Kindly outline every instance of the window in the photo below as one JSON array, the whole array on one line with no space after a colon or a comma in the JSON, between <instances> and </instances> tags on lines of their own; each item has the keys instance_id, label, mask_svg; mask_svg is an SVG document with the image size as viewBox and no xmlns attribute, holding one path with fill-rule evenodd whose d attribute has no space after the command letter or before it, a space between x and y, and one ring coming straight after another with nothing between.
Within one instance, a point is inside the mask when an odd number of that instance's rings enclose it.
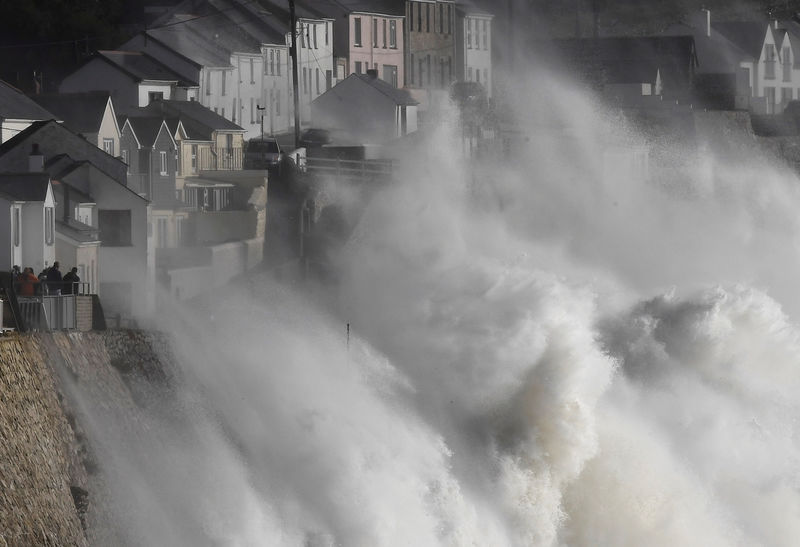
<instances>
[{"instance_id":1,"label":"window","mask_svg":"<svg viewBox=\"0 0 800 547\"><path fill-rule=\"evenodd\" d=\"M430 9L430 4L426 4L426 32L430 32L430 18L431 20L430 14L431 16Z\"/></svg>"},{"instance_id":2,"label":"window","mask_svg":"<svg viewBox=\"0 0 800 547\"><path fill-rule=\"evenodd\" d=\"M377 18L372 17L372 46L374 47L378 47L378 22Z\"/></svg>"},{"instance_id":3,"label":"window","mask_svg":"<svg viewBox=\"0 0 800 547\"><path fill-rule=\"evenodd\" d=\"M362 64L360 61L356 61L355 64L355 73L360 75L361 73L362 75Z\"/></svg>"},{"instance_id":4,"label":"window","mask_svg":"<svg viewBox=\"0 0 800 547\"><path fill-rule=\"evenodd\" d=\"M254 99L252 96L250 99L250 115L251 113L250 119L250 123L253 124L255 123L255 114L254 103Z\"/></svg>"},{"instance_id":5,"label":"window","mask_svg":"<svg viewBox=\"0 0 800 547\"><path fill-rule=\"evenodd\" d=\"M423 81L424 83L423 76L423 61L421 58L419 61L419 69L418 73L419 77L419 86L423 88Z\"/></svg>"},{"instance_id":6,"label":"window","mask_svg":"<svg viewBox=\"0 0 800 547\"><path fill-rule=\"evenodd\" d=\"M308 93L308 80L307 69L305 66L303 69L303 91L304 93Z\"/></svg>"},{"instance_id":7,"label":"window","mask_svg":"<svg viewBox=\"0 0 800 547\"><path fill-rule=\"evenodd\" d=\"M439 33L444 33L444 4L439 3Z\"/></svg>"},{"instance_id":8,"label":"window","mask_svg":"<svg viewBox=\"0 0 800 547\"><path fill-rule=\"evenodd\" d=\"M19 248L20 244L21 234L20 235L21 226L20 213L20 209L15 207L14 210L13 227L14 235L13 233L14 246Z\"/></svg>"},{"instance_id":9,"label":"window","mask_svg":"<svg viewBox=\"0 0 800 547\"><path fill-rule=\"evenodd\" d=\"M249 61L250 69L250 82L251 84L255 84L254 71L254 59L250 57Z\"/></svg>"},{"instance_id":10,"label":"window","mask_svg":"<svg viewBox=\"0 0 800 547\"><path fill-rule=\"evenodd\" d=\"M148 92L148 104L158 100L162 100L164 95L163 92L156 92L150 91L152 92Z\"/></svg>"},{"instance_id":11,"label":"window","mask_svg":"<svg viewBox=\"0 0 800 547\"><path fill-rule=\"evenodd\" d=\"M383 80L389 83L395 87L397 87L398 83L397 79L397 66L393 65L384 65L384 69Z\"/></svg>"},{"instance_id":12,"label":"window","mask_svg":"<svg viewBox=\"0 0 800 547\"><path fill-rule=\"evenodd\" d=\"M487 88L488 89L489 80L488 75L488 69L484 68L483 71L483 76L484 84Z\"/></svg>"},{"instance_id":13,"label":"window","mask_svg":"<svg viewBox=\"0 0 800 547\"><path fill-rule=\"evenodd\" d=\"M473 71L472 67L468 67L467 77L467 81L472 81L473 77Z\"/></svg>"},{"instance_id":14,"label":"window","mask_svg":"<svg viewBox=\"0 0 800 547\"><path fill-rule=\"evenodd\" d=\"M482 23L483 48L484 50L488 50L488 21L484 20Z\"/></svg>"},{"instance_id":15,"label":"window","mask_svg":"<svg viewBox=\"0 0 800 547\"><path fill-rule=\"evenodd\" d=\"M470 49L472 48L472 27L470 18L465 20L466 28L466 36L467 48Z\"/></svg>"},{"instance_id":16,"label":"window","mask_svg":"<svg viewBox=\"0 0 800 547\"><path fill-rule=\"evenodd\" d=\"M222 70L224 71L221 71L221 95L226 95L226 71Z\"/></svg>"},{"instance_id":17,"label":"window","mask_svg":"<svg viewBox=\"0 0 800 547\"><path fill-rule=\"evenodd\" d=\"M361 18L356 17L354 20L354 46L359 47L362 45L361 36Z\"/></svg>"},{"instance_id":18,"label":"window","mask_svg":"<svg viewBox=\"0 0 800 547\"><path fill-rule=\"evenodd\" d=\"M237 115L236 102L236 98L234 98L232 104L232 120L235 124L237 118L236 113Z\"/></svg>"},{"instance_id":19,"label":"window","mask_svg":"<svg viewBox=\"0 0 800 547\"><path fill-rule=\"evenodd\" d=\"M46 245L53 245L54 241L54 221L55 223L54 214L54 207L45 207L45 241Z\"/></svg>"},{"instance_id":20,"label":"window","mask_svg":"<svg viewBox=\"0 0 800 547\"><path fill-rule=\"evenodd\" d=\"M765 61L765 79L775 79L775 48L773 44L768 44L763 47L765 47L764 55Z\"/></svg>"},{"instance_id":21,"label":"window","mask_svg":"<svg viewBox=\"0 0 800 547\"><path fill-rule=\"evenodd\" d=\"M332 85L332 71L330 70L326 70L326 91L331 89Z\"/></svg>"},{"instance_id":22,"label":"window","mask_svg":"<svg viewBox=\"0 0 800 547\"><path fill-rule=\"evenodd\" d=\"M224 119L225 115L225 109L223 106L221 109L221 115Z\"/></svg>"},{"instance_id":23,"label":"window","mask_svg":"<svg viewBox=\"0 0 800 547\"><path fill-rule=\"evenodd\" d=\"M426 59L427 69L426 79L430 87L432 85L431 68L431 56L427 55Z\"/></svg>"},{"instance_id":24,"label":"window","mask_svg":"<svg viewBox=\"0 0 800 547\"><path fill-rule=\"evenodd\" d=\"M314 49L318 49L317 34L317 26L319 25L314 24L313 26L312 24L313 30L313 39Z\"/></svg>"},{"instance_id":25,"label":"window","mask_svg":"<svg viewBox=\"0 0 800 547\"><path fill-rule=\"evenodd\" d=\"M301 21L299 24L300 48L304 48L306 47L305 42L305 30L304 25Z\"/></svg>"},{"instance_id":26,"label":"window","mask_svg":"<svg viewBox=\"0 0 800 547\"><path fill-rule=\"evenodd\" d=\"M788 47L784 47L782 51L783 78L783 82L791 82L791 66L792 68L791 59L791 49Z\"/></svg>"},{"instance_id":27,"label":"window","mask_svg":"<svg viewBox=\"0 0 800 547\"><path fill-rule=\"evenodd\" d=\"M264 72L270 75L274 75L275 73L275 51L270 49L269 54L269 61L268 70Z\"/></svg>"},{"instance_id":28,"label":"window","mask_svg":"<svg viewBox=\"0 0 800 547\"><path fill-rule=\"evenodd\" d=\"M132 245L131 232L131 210L99 210L98 216L101 244L103 246L128 246Z\"/></svg>"},{"instance_id":29,"label":"window","mask_svg":"<svg viewBox=\"0 0 800 547\"><path fill-rule=\"evenodd\" d=\"M157 218L157 248L167 248L167 218Z\"/></svg>"},{"instance_id":30,"label":"window","mask_svg":"<svg viewBox=\"0 0 800 547\"><path fill-rule=\"evenodd\" d=\"M176 221L176 242L179 246L183 244L183 217L176 217L175 221Z\"/></svg>"},{"instance_id":31,"label":"window","mask_svg":"<svg viewBox=\"0 0 800 547\"><path fill-rule=\"evenodd\" d=\"M386 19L383 19L382 28L382 41L383 45L382 46L384 49L387 48L387 23Z\"/></svg>"},{"instance_id":32,"label":"window","mask_svg":"<svg viewBox=\"0 0 800 547\"><path fill-rule=\"evenodd\" d=\"M476 69L475 73L476 75L476 82L479 83L481 82L481 73L480 69Z\"/></svg>"},{"instance_id":33,"label":"window","mask_svg":"<svg viewBox=\"0 0 800 547\"><path fill-rule=\"evenodd\" d=\"M417 31L420 32L422 31L422 8L421 3L416 3L417 9Z\"/></svg>"},{"instance_id":34,"label":"window","mask_svg":"<svg viewBox=\"0 0 800 547\"><path fill-rule=\"evenodd\" d=\"M126 172L130 172L129 157L129 151L127 150L122 150L121 153L122 157L122 161L126 164L127 167Z\"/></svg>"},{"instance_id":35,"label":"window","mask_svg":"<svg viewBox=\"0 0 800 547\"><path fill-rule=\"evenodd\" d=\"M112 156L114 156L114 139L104 138L103 141L103 148L106 153Z\"/></svg>"},{"instance_id":36,"label":"window","mask_svg":"<svg viewBox=\"0 0 800 547\"><path fill-rule=\"evenodd\" d=\"M281 74L281 54L279 50L275 52L276 56L277 70L277 75L280 76Z\"/></svg>"},{"instance_id":37,"label":"window","mask_svg":"<svg viewBox=\"0 0 800 547\"><path fill-rule=\"evenodd\" d=\"M276 115L280 116L281 114L281 91L277 89L275 97L276 109Z\"/></svg>"},{"instance_id":38,"label":"window","mask_svg":"<svg viewBox=\"0 0 800 547\"><path fill-rule=\"evenodd\" d=\"M205 81L206 79L205 92L206 96L211 94L211 75L210 71L207 71Z\"/></svg>"},{"instance_id":39,"label":"window","mask_svg":"<svg viewBox=\"0 0 800 547\"><path fill-rule=\"evenodd\" d=\"M414 54L410 54L410 61L409 65L410 69L409 72L410 72L409 76L411 85L412 83L413 85L415 81L414 74Z\"/></svg>"},{"instance_id":40,"label":"window","mask_svg":"<svg viewBox=\"0 0 800 547\"><path fill-rule=\"evenodd\" d=\"M321 93L320 82L320 72L319 68L316 68L315 71L316 89L316 93L319 94Z\"/></svg>"},{"instance_id":41,"label":"window","mask_svg":"<svg viewBox=\"0 0 800 547\"><path fill-rule=\"evenodd\" d=\"M451 34L452 33L451 20L451 6L449 3L446 8L447 12L447 34Z\"/></svg>"},{"instance_id":42,"label":"window","mask_svg":"<svg viewBox=\"0 0 800 547\"><path fill-rule=\"evenodd\" d=\"M397 21L394 20L389 23L389 47L393 49L397 49Z\"/></svg>"},{"instance_id":43,"label":"window","mask_svg":"<svg viewBox=\"0 0 800 547\"><path fill-rule=\"evenodd\" d=\"M413 14L414 6L413 2L408 2L407 4L408 8L408 12L406 16L406 20L408 21L408 29L410 32L414 30L413 18Z\"/></svg>"},{"instance_id":44,"label":"window","mask_svg":"<svg viewBox=\"0 0 800 547\"><path fill-rule=\"evenodd\" d=\"M160 158L160 174L163 176L167 175L168 168L167 163L167 155L166 151L161 151L159 152Z\"/></svg>"},{"instance_id":45,"label":"window","mask_svg":"<svg viewBox=\"0 0 800 547\"><path fill-rule=\"evenodd\" d=\"M198 145L192 143L191 148L191 169L192 173L197 173L197 163Z\"/></svg>"},{"instance_id":46,"label":"window","mask_svg":"<svg viewBox=\"0 0 800 547\"><path fill-rule=\"evenodd\" d=\"M325 26L325 44L326 46L329 45L329 25L327 21L324 26Z\"/></svg>"}]
</instances>

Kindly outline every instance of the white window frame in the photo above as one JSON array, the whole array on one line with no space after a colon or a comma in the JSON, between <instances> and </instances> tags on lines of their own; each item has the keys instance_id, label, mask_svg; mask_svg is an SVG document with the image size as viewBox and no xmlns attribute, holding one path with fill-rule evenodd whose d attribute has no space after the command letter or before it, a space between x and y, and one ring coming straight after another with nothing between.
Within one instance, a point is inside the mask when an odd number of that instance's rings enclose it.
<instances>
[{"instance_id":1,"label":"white window frame","mask_svg":"<svg viewBox=\"0 0 800 547\"><path fill-rule=\"evenodd\" d=\"M168 173L167 156L167 151L159 151L160 159L160 174L165 177Z\"/></svg>"}]
</instances>

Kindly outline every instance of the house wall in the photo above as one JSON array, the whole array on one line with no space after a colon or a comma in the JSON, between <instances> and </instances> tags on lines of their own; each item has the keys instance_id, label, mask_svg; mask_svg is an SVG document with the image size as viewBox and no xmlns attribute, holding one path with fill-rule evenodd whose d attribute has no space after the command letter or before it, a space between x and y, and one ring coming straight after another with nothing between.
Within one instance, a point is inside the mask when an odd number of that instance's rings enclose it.
<instances>
[{"instance_id":1,"label":"house wall","mask_svg":"<svg viewBox=\"0 0 800 547\"><path fill-rule=\"evenodd\" d=\"M80 244L57 233L56 236L56 256L61 264L61 270L64 274L69 271L73 266L78 267L78 274L82 283L89 283L89 294L98 294L97 272L99 244L94 243Z\"/></svg>"},{"instance_id":2,"label":"house wall","mask_svg":"<svg viewBox=\"0 0 800 547\"><path fill-rule=\"evenodd\" d=\"M141 318L145 317L152 311L154 304L154 263L151 238L149 234L150 208L147 202L125 187L96 170L91 170L90 175L91 194L96 201L98 211L109 210L131 210L131 246L116 247L100 244L98 269L100 286L99 290L103 297L103 303L110 313L120 313ZM130 308L124 309L127 304Z\"/></svg>"},{"instance_id":3,"label":"house wall","mask_svg":"<svg viewBox=\"0 0 800 547\"><path fill-rule=\"evenodd\" d=\"M406 1L406 86L427 89L441 89L447 87L455 78L455 19L456 11L454 2L430 1ZM444 81L442 77L442 67L444 67ZM420 75L420 61L422 65L422 72Z\"/></svg>"},{"instance_id":4,"label":"house wall","mask_svg":"<svg viewBox=\"0 0 800 547\"><path fill-rule=\"evenodd\" d=\"M162 126L162 129L157 137L152 151L150 155L150 175L152 195L147 196L153 203L156 208L159 203L172 203L175 198L175 191L176 189L175 178L177 170L177 150L166 126ZM160 154L162 151L166 153L167 171L162 173L161 168L161 159Z\"/></svg>"},{"instance_id":5,"label":"house wall","mask_svg":"<svg viewBox=\"0 0 800 547\"><path fill-rule=\"evenodd\" d=\"M200 94L200 100L201 104L228 119L231 119L231 115L232 99L237 96L237 88L239 76L238 71L238 67L224 67L218 68L204 67L201 71Z\"/></svg>"},{"instance_id":6,"label":"house wall","mask_svg":"<svg viewBox=\"0 0 800 547\"><path fill-rule=\"evenodd\" d=\"M283 46L264 48L264 53L261 96L259 104L268 109L263 111L264 119L264 131L269 134L286 131L293 124L292 113L292 101L290 77L290 60L287 47ZM255 120L258 125L257 136L260 131L260 115L263 113L257 110ZM252 138L252 129L248 134L247 139Z\"/></svg>"},{"instance_id":7,"label":"house wall","mask_svg":"<svg viewBox=\"0 0 800 547\"><path fill-rule=\"evenodd\" d=\"M311 119L311 102L327 90L326 81L326 74L330 70L332 87L335 83L333 79L334 75L333 54L333 20L316 20L302 19L297 22L298 42L298 76L300 113L301 123L308 123ZM286 44L290 45L290 37L287 33ZM327 29L327 44L326 41L326 27Z\"/></svg>"},{"instance_id":8,"label":"house wall","mask_svg":"<svg viewBox=\"0 0 800 547\"><path fill-rule=\"evenodd\" d=\"M367 69L377 69L379 77L386 81L390 81L385 74L385 66L394 66L397 71L396 87L403 87L405 80L405 53L404 18L399 16L392 16L363 13L351 13L348 17L348 42L349 66L346 74L358 73L356 63L360 63L361 73L365 74ZM396 42L395 47L391 47L390 34L390 22L396 23ZM356 19L360 19L361 29L361 39L359 44L355 33ZM386 39L384 43L384 23L386 27ZM377 35L373 34L377 23Z\"/></svg>"},{"instance_id":9,"label":"house wall","mask_svg":"<svg viewBox=\"0 0 800 547\"><path fill-rule=\"evenodd\" d=\"M129 188L137 193L144 193L146 190L146 173L142 172L140 161L141 151L132 131L127 123L122 129L120 137L120 156L123 150L127 151L128 157L128 172L127 183Z\"/></svg>"},{"instance_id":10,"label":"house wall","mask_svg":"<svg viewBox=\"0 0 800 547\"><path fill-rule=\"evenodd\" d=\"M456 78L460 81L468 81L481 83L486 90L488 98L492 96L492 83L493 79L491 57L492 29L492 20L490 16L470 14L460 14L457 21L456 44L456 55L457 63Z\"/></svg>"},{"instance_id":11,"label":"house wall","mask_svg":"<svg viewBox=\"0 0 800 547\"><path fill-rule=\"evenodd\" d=\"M63 79L58 89L62 93L91 91L98 90L110 91L112 99L117 108L123 111L131 107L139 106L138 84L129 76L110 64L98 58L94 58Z\"/></svg>"},{"instance_id":12,"label":"house wall","mask_svg":"<svg viewBox=\"0 0 800 547\"><path fill-rule=\"evenodd\" d=\"M114 142L114 156L120 156L120 129L115 119L114 112L109 102L104 112L97 138L98 147L103 149L104 139L112 139Z\"/></svg>"},{"instance_id":13,"label":"house wall","mask_svg":"<svg viewBox=\"0 0 800 547\"><path fill-rule=\"evenodd\" d=\"M172 92L174 88L174 84L149 82L147 83L142 83L138 84L137 97L138 95L138 106L141 107L147 106L150 102L149 97L149 92L154 92L163 93L163 99L168 100L172 99Z\"/></svg>"},{"instance_id":14,"label":"house wall","mask_svg":"<svg viewBox=\"0 0 800 547\"><path fill-rule=\"evenodd\" d=\"M31 120L20 120L0 119L0 139L1 137L0 143L5 142L15 136L29 127L34 122Z\"/></svg>"},{"instance_id":15,"label":"house wall","mask_svg":"<svg viewBox=\"0 0 800 547\"><path fill-rule=\"evenodd\" d=\"M45 266L51 265L56 259L54 238L49 244L45 241L45 216L42 201L23 204L21 220L22 227L21 248L21 256L19 260L27 266L33 267L37 275ZM52 196L46 207L54 207Z\"/></svg>"},{"instance_id":16,"label":"house wall","mask_svg":"<svg viewBox=\"0 0 800 547\"><path fill-rule=\"evenodd\" d=\"M337 85L337 93L329 93L317 99L313 105L313 117L315 124L321 127L350 133L354 138L362 139L366 142L377 142L397 136L397 106L394 101L354 75Z\"/></svg>"},{"instance_id":17,"label":"house wall","mask_svg":"<svg viewBox=\"0 0 800 547\"><path fill-rule=\"evenodd\" d=\"M232 99L231 112L229 119L246 130L249 138L258 136L260 131L260 124L258 120L256 105L261 104L263 83L264 57L260 54L234 54L231 61L237 66L239 75L236 88Z\"/></svg>"},{"instance_id":18,"label":"house wall","mask_svg":"<svg viewBox=\"0 0 800 547\"><path fill-rule=\"evenodd\" d=\"M0 197L0 269L6 271L10 271L13 265L20 265L16 258L12 237L12 210L14 206L10 201Z\"/></svg>"}]
</instances>

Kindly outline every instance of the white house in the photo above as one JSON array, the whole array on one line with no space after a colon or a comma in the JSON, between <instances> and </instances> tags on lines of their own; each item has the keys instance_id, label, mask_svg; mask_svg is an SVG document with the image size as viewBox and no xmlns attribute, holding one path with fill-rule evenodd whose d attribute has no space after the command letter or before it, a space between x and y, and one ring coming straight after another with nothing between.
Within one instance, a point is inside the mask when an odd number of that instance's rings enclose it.
<instances>
[{"instance_id":1,"label":"white house","mask_svg":"<svg viewBox=\"0 0 800 547\"><path fill-rule=\"evenodd\" d=\"M53 263L56 259L55 244L55 203L50 179L47 173L40 172L36 173L26 172L22 173L0 173L0 269L8 271L15 265L21 268L30 267L37 273Z\"/></svg>"},{"instance_id":2,"label":"white house","mask_svg":"<svg viewBox=\"0 0 800 547\"><path fill-rule=\"evenodd\" d=\"M60 220L85 235L88 243L92 231L99 232L100 245L96 265L84 264L87 278L96 277L99 294L108 313L126 318L143 319L150 315L154 310L155 256L152 238L150 202L127 187L127 166L120 160L109 155L91 143L54 121L35 122L27 129L0 146L0 171L22 171L38 165L54 180L54 186L61 186L60 195L70 194L62 199L66 209ZM54 257L68 267L70 262L78 257L77 251L62 259L58 253L60 247L56 246ZM74 240L75 233L64 234ZM88 257L91 252L81 254Z\"/></svg>"},{"instance_id":3,"label":"white house","mask_svg":"<svg viewBox=\"0 0 800 547\"><path fill-rule=\"evenodd\" d=\"M189 100L197 95L198 83L186 79L164 64L146 53L135 51L98 51L90 60L62 80L59 89L60 93L69 93L101 90L110 92L118 109L123 112L130 108L145 106L155 99L170 99Z\"/></svg>"},{"instance_id":4,"label":"white house","mask_svg":"<svg viewBox=\"0 0 800 547\"><path fill-rule=\"evenodd\" d=\"M460 81L475 82L480 84L485 88L487 97L491 98L493 86L492 57L492 22L493 16L487 12L465 5L458 5L456 9L456 78Z\"/></svg>"}]
</instances>

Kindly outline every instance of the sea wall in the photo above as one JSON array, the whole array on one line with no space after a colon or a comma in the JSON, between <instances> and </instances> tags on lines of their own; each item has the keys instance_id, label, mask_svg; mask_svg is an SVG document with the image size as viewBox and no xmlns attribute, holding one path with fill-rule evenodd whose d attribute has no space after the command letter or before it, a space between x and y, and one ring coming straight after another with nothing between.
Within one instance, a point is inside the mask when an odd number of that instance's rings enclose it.
<instances>
[{"instance_id":1,"label":"sea wall","mask_svg":"<svg viewBox=\"0 0 800 547\"><path fill-rule=\"evenodd\" d=\"M138 331L115 331L35 333L0 337L0 546L55 545L118 545L124 543L113 525L114 517L105 512L102 466L84 431L82 407L75 394L79 393L105 412L119 415L121 423L135 424L150 385L162 385L170 382L163 363L169 354L169 343L163 335Z\"/></svg>"}]
</instances>

